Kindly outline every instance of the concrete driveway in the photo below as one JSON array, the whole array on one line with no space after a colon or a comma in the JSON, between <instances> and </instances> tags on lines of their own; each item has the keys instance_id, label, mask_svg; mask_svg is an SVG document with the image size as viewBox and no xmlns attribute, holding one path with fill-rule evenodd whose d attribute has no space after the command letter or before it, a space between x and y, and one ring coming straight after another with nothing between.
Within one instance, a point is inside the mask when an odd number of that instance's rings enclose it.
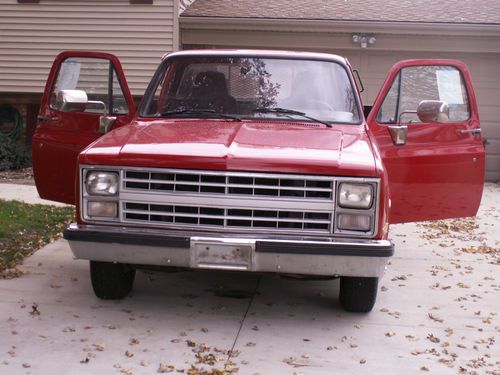
<instances>
[{"instance_id":1,"label":"concrete driveway","mask_svg":"<svg viewBox=\"0 0 500 375\"><path fill-rule=\"evenodd\" d=\"M133 295L121 302L98 301L91 289L87 262L73 260L66 242L62 240L45 247L27 260L22 268L26 273L20 278L0 281L0 374L149 374L153 373L220 374L215 368L241 374L495 374L500 375L500 210L500 184L487 184L478 220L462 219L445 225L441 222L422 225L409 224L393 226L391 236L396 245L396 255L381 282L378 301L370 314L343 313L337 300L338 280L317 280L311 281L245 274L201 272L164 273L138 271Z\"/></svg>"}]
</instances>

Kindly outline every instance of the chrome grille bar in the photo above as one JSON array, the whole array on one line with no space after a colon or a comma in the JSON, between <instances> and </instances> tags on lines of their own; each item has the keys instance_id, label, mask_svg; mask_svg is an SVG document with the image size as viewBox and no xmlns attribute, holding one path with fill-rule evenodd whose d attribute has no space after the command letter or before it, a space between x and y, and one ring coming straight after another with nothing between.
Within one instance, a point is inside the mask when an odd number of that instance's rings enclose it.
<instances>
[{"instance_id":1,"label":"chrome grille bar","mask_svg":"<svg viewBox=\"0 0 500 375\"><path fill-rule=\"evenodd\" d=\"M189 193L249 196L266 196L280 198L286 198L293 197L322 200L333 200L334 178L327 176L312 176L252 174L229 172L170 170L147 171L139 170L125 170L122 176L123 180L122 187L123 191L153 191L183 193Z\"/></svg>"},{"instance_id":2,"label":"chrome grille bar","mask_svg":"<svg viewBox=\"0 0 500 375\"><path fill-rule=\"evenodd\" d=\"M307 211L273 210L230 208L216 208L208 206L203 207L195 206L164 205L130 202L122 202L122 213L124 222L135 222L148 223L157 225L196 226L218 227L222 228L273 229L280 231L300 230L305 232L324 233L331 233L332 213Z\"/></svg>"}]
</instances>

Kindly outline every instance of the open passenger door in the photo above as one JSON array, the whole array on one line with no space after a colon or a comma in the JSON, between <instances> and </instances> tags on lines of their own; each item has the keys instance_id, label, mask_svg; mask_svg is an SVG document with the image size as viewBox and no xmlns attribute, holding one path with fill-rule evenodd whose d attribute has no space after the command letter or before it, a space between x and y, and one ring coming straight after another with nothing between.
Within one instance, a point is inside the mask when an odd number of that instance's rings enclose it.
<instances>
[{"instance_id":1,"label":"open passenger door","mask_svg":"<svg viewBox=\"0 0 500 375\"><path fill-rule=\"evenodd\" d=\"M410 60L397 63L392 69L381 90L368 117L367 121L388 175L391 204L389 223L396 223L470 216L475 216L480 203L483 187L485 156L476 101L469 73L464 63L454 60Z\"/></svg>"},{"instance_id":2,"label":"open passenger door","mask_svg":"<svg viewBox=\"0 0 500 375\"><path fill-rule=\"evenodd\" d=\"M78 154L88 145L108 131L126 124L131 120L135 112L135 107L119 59L115 56L107 53L68 51L58 55L54 62L47 81L38 116L38 123L32 142L33 167L35 180L40 197L47 199L71 204L75 204L75 186Z\"/></svg>"}]
</instances>

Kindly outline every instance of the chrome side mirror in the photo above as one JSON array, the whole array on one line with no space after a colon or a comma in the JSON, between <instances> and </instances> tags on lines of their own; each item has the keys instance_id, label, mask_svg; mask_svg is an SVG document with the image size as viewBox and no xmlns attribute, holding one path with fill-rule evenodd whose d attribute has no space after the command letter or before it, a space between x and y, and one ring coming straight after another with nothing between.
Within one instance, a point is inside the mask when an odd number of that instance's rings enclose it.
<instances>
[{"instance_id":1,"label":"chrome side mirror","mask_svg":"<svg viewBox=\"0 0 500 375\"><path fill-rule=\"evenodd\" d=\"M447 103L443 101L433 100L424 100L419 103L417 110L417 115L421 121L425 123L434 122L445 122L449 121L449 107Z\"/></svg>"},{"instance_id":2,"label":"chrome side mirror","mask_svg":"<svg viewBox=\"0 0 500 375\"><path fill-rule=\"evenodd\" d=\"M85 91L79 90L62 90L57 93L55 104L56 108L63 112L84 112L87 106L88 100L87 95Z\"/></svg>"},{"instance_id":3,"label":"chrome side mirror","mask_svg":"<svg viewBox=\"0 0 500 375\"><path fill-rule=\"evenodd\" d=\"M54 107L59 110L63 112L79 112L96 113L100 114L105 115L107 111L106 104L101 101L92 101L88 99L86 92L82 90L62 90L57 92L56 99Z\"/></svg>"}]
</instances>

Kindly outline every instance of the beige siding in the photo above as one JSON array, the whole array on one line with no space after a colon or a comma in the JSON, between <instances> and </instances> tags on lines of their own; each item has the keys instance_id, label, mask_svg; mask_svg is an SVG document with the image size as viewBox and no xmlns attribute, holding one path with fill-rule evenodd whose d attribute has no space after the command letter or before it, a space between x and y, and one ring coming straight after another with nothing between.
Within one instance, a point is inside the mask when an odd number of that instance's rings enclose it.
<instances>
[{"instance_id":1,"label":"beige siding","mask_svg":"<svg viewBox=\"0 0 500 375\"><path fill-rule=\"evenodd\" d=\"M147 84L163 54L177 49L176 21L177 3L173 0L154 0L152 5L130 5L128 0L77 1L67 0L41 0L40 4L18 4L16 0L0 0L0 92L31 93L42 93L53 59L58 53L65 50L84 50L108 52L117 55L122 62L129 85L134 95L142 95Z\"/></svg>"}]
</instances>

